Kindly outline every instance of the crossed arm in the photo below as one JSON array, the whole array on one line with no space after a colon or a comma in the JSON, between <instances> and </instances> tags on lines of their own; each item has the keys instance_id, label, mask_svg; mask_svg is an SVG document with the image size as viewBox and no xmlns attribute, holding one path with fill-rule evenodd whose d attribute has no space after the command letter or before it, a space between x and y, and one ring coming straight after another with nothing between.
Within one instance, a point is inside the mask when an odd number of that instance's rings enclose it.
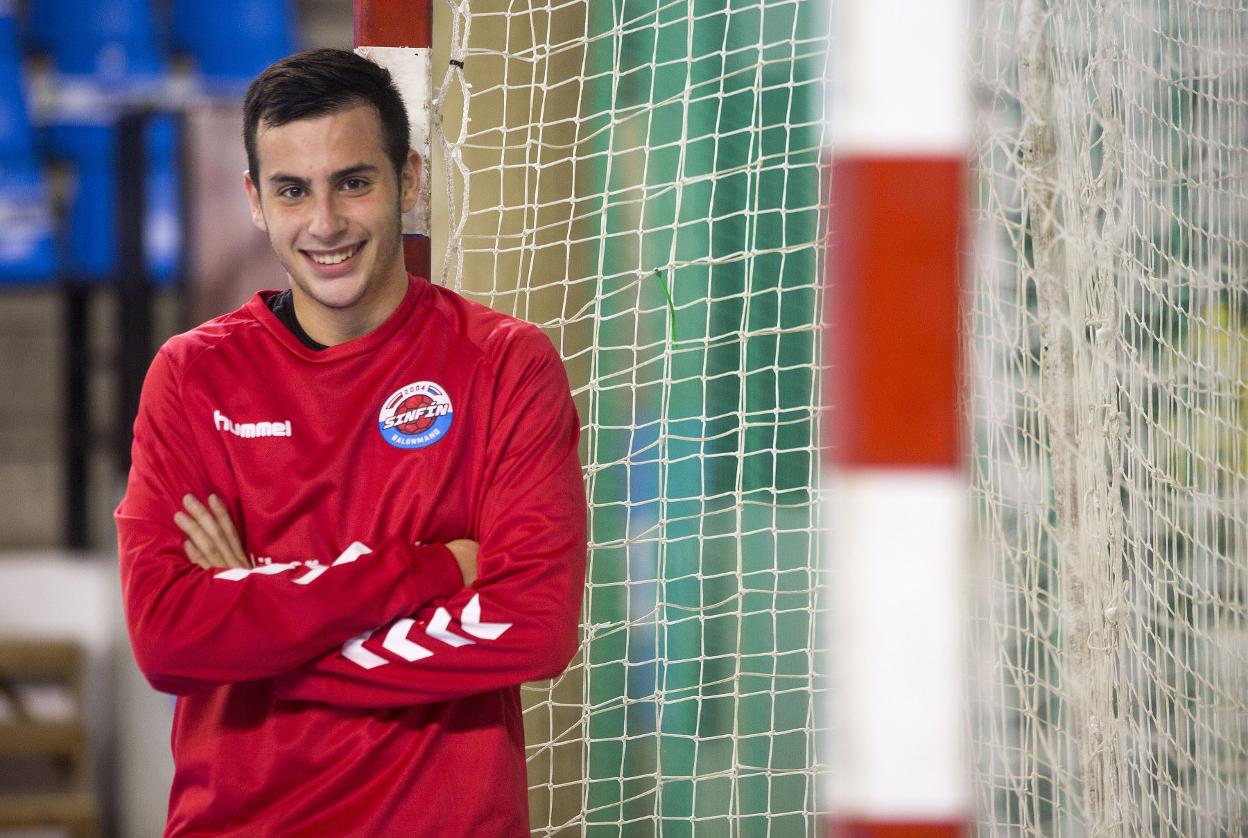
<instances>
[{"instance_id":1,"label":"crossed arm","mask_svg":"<svg viewBox=\"0 0 1248 838\"><path fill-rule=\"evenodd\" d=\"M174 513L173 522L187 537L183 544L187 560L205 570L222 569L252 569L254 562L244 549L236 528L225 505L216 494L209 494L207 505L191 494L182 497L183 509ZM470 586L477 577L477 554L480 546L474 541L467 539L457 539L446 544L458 566L466 586Z\"/></svg>"},{"instance_id":2,"label":"crossed arm","mask_svg":"<svg viewBox=\"0 0 1248 838\"><path fill-rule=\"evenodd\" d=\"M463 576L464 586L459 593L358 635L309 661L275 677L273 685L277 697L359 708L386 708L453 699L525 681L554 676L564 668L575 649L575 621L580 591L569 588L564 596L547 597L566 575L538 572L540 565L559 567L534 554L529 568L487 573L484 585L476 588L478 543L462 538L446 544ZM253 567L224 504L212 494L206 505L189 495L174 521L185 535L186 563L211 572L244 572ZM564 530L554 555L577 546L576 526ZM573 573L579 590L582 577Z\"/></svg>"}]
</instances>

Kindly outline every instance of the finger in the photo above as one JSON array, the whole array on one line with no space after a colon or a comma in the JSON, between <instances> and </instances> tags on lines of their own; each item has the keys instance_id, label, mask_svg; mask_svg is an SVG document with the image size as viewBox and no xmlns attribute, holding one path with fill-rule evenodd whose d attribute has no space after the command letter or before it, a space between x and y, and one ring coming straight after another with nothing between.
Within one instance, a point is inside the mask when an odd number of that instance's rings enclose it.
<instances>
[{"instance_id":1,"label":"finger","mask_svg":"<svg viewBox=\"0 0 1248 838\"><path fill-rule=\"evenodd\" d=\"M213 538L215 546L228 567L247 569L251 566L244 553L234 525L224 504L215 494L210 494L207 508L191 495L197 506L198 515L197 519L205 531Z\"/></svg>"},{"instance_id":2,"label":"finger","mask_svg":"<svg viewBox=\"0 0 1248 838\"><path fill-rule=\"evenodd\" d=\"M184 512L175 512L174 519L175 524L187 535L199 554L213 566L227 567L224 557L218 558L219 551L215 543L207 534L196 519Z\"/></svg>"},{"instance_id":3,"label":"finger","mask_svg":"<svg viewBox=\"0 0 1248 838\"><path fill-rule=\"evenodd\" d=\"M228 559L232 557L232 551L228 542L221 530L215 517L211 511L193 495L188 494L184 498L184 507L212 542L217 553Z\"/></svg>"},{"instance_id":4,"label":"finger","mask_svg":"<svg viewBox=\"0 0 1248 838\"><path fill-rule=\"evenodd\" d=\"M188 560L204 569L213 569L213 567L203 556L190 540L186 540L183 545L187 555Z\"/></svg>"},{"instance_id":5,"label":"finger","mask_svg":"<svg viewBox=\"0 0 1248 838\"><path fill-rule=\"evenodd\" d=\"M242 568L250 565L246 558L246 554L235 526L223 501L216 494L211 494L208 499L210 508L213 513L218 525L223 533L235 560Z\"/></svg>"},{"instance_id":6,"label":"finger","mask_svg":"<svg viewBox=\"0 0 1248 838\"><path fill-rule=\"evenodd\" d=\"M188 515L184 512L176 512L173 516L173 522L188 536L197 553L209 567L226 568L234 566L227 552L221 550L221 543L212 538L202 525L203 518Z\"/></svg>"},{"instance_id":7,"label":"finger","mask_svg":"<svg viewBox=\"0 0 1248 838\"><path fill-rule=\"evenodd\" d=\"M209 570L213 568L198 554L188 540L185 545L188 561L193 564L202 569Z\"/></svg>"}]
</instances>

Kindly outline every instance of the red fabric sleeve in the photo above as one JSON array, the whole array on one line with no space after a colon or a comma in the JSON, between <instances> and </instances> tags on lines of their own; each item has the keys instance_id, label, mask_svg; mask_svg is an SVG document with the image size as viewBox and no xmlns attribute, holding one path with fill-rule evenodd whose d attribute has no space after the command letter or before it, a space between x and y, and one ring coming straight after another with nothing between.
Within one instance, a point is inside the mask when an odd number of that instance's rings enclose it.
<instances>
[{"instance_id":1,"label":"red fabric sleeve","mask_svg":"<svg viewBox=\"0 0 1248 838\"><path fill-rule=\"evenodd\" d=\"M502 353L507 367L499 373L499 408L491 424L478 525L479 576L475 583L446 602L362 635L274 682L278 697L354 707L379 708L449 700L559 674L575 654L586 561L586 501L578 452L579 423L562 363L550 342L534 328Z\"/></svg>"},{"instance_id":2,"label":"red fabric sleeve","mask_svg":"<svg viewBox=\"0 0 1248 838\"><path fill-rule=\"evenodd\" d=\"M116 512L125 611L136 661L155 689L179 694L231 682L269 678L288 671L359 632L462 589L462 577L452 555L443 544L419 547L397 542L343 544L341 555L323 557L319 566L301 563L263 565L250 570L208 571L188 562L182 546L185 537L172 521L184 495L190 492L203 500L213 491L220 491L193 440L182 404L175 367L163 349L154 361L146 378L134 432L132 463L126 495Z\"/></svg>"}]
</instances>

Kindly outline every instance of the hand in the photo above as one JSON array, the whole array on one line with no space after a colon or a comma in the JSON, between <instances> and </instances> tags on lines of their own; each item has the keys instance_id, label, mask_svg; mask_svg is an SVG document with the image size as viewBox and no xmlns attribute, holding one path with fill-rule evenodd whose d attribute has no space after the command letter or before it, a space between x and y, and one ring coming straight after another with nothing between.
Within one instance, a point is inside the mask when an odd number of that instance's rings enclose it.
<instances>
[{"instance_id":1,"label":"hand","mask_svg":"<svg viewBox=\"0 0 1248 838\"><path fill-rule=\"evenodd\" d=\"M244 551L236 529L223 502L214 494L209 495L207 507L192 495L188 494L183 498L184 510L174 514L174 522L189 538L183 544L188 560L205 569L251 568L253 564Z\"/></svg>"},{"instance_id":2,"label":"hand","mask_svg":"<svg viewBox=\"0 0 1248 838\"><path fill-rule=\"evenodd\" d=\"M446 544L447 548L452 552L463 576L465 587L470 586L477 577L477 557L479 546L477 542L467 539L456 539Z\"/></svg>"}]
</instances>

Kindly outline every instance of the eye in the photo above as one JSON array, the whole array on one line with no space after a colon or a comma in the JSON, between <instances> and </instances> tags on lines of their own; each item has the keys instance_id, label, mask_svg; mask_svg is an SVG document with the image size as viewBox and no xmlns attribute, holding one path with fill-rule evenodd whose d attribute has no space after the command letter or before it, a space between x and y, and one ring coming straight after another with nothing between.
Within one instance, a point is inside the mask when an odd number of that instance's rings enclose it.
<instances>
[{"instance_id":1,"label":"eye","mask_svg":"<svg viewBox=\"0 0 1248 838\"><path fill-rule=\"evenodd\" d=\"M348 191L358 191L364 189L369 185L366 179L359 177L348 177L342 183L342 188Z\"/></svg>"},{"instance_id":2,"label":"eye","mask_svg":"<svg viewBox=\"0 0 1248 838\"><path fill-rule=\"evenodd\" d=\"M294 185L287 185L278 190L277 195L283 199L292 200L296 200L304 195L304 191L302 187Z\"/></svg>"}]
</instances>

